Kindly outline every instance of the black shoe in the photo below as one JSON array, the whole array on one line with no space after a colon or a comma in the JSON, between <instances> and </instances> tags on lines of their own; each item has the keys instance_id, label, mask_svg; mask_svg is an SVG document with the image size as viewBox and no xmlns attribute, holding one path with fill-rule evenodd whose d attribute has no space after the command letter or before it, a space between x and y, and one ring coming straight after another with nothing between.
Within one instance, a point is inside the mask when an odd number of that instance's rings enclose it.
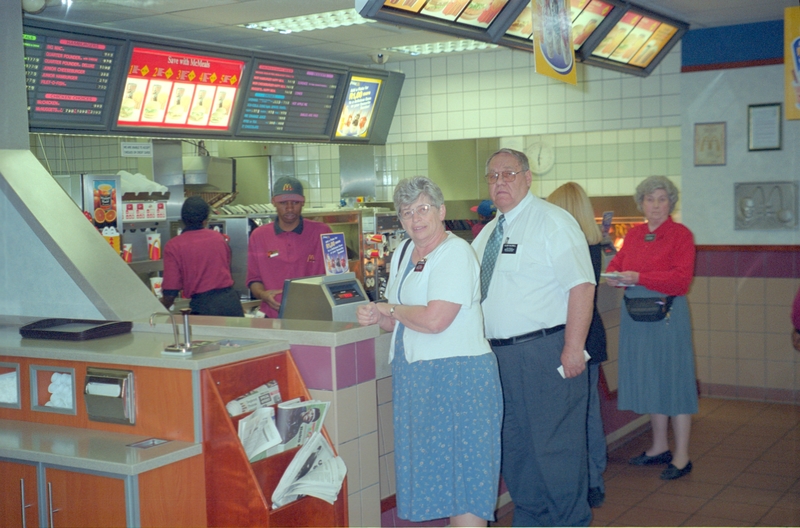
<instances>
[{"instance_id":1,"label":"black shoe","mask_svg":"<svg viewBox=\"0 0 800 528\"><path fill-rule=\"evenodd\" d=\"M599 508L603 504L605 499L605 495L601 488L597 487L589 488L588 495L588 502L591 508Z\"/></svg>"},{"instance_id":2,"label":"black shoe","mask_svg":"<svg viewBox=\"0 0 800 528\"><path fill-rule=\"evenodd\" d=\"M672 455L670 450L655 456L647 456L645 451L640 455L629 460L629 464L638 466L651 465L656 465L669 464L672 460Z\"/></svg>"},{"instance_id":3,"label":"black shoe","mask_svg":"<svg viewBox=\"0 0 800 528\"><path fill-rule=\"evenodd\" d=\"M677 479L681 477L690 473L692 469L692 464L690 460L683 469L679 469L670 463L668 467L664 470L660 476L661 480L672 480Z\"/></svg>"}]
</instances>

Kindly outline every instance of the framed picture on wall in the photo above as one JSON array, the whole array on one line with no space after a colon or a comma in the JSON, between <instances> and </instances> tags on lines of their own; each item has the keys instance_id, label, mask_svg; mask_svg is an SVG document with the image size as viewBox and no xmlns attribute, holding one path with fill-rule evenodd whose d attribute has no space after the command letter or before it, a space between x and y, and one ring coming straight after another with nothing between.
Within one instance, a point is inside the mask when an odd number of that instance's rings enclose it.
<instances>
[{"instance_id":1,"label":"framed picture on wall","mask_svg":"<svg viewBox=\"0 0 800 528\"><path fill-rule=\"evenodd\" d=\"M781 150L781 103L748 105L748 151L771 150Z\"/></svg>"},{"instance_id":2,"label":"framed picture on wall","mask_svg":"<svg viewBox=\"0 0 800 528\"><path fill-rule=\"evenodd\" d=\"M694 133L694 166L717 166L726 164L726 122L718 122L716 123L696 123Z\"/></svg>"}]
</instances>

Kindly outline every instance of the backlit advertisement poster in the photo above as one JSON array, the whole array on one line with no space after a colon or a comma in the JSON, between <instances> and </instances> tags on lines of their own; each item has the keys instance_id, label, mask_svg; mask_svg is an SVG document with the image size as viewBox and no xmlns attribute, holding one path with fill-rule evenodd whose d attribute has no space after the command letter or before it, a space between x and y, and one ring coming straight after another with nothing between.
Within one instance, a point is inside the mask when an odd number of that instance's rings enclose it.
<instances>
[{"instance_id":1,"label":"backlit advertisement poster","mask_svg":"<svg viewBox=\"0 0 800 528\"><path fill-rule=\"evenodd\" d=\"M785 110L787 120L795 120L800 119L800 7L790 7L785 9L784 25L785 41L785 91L786 95Z\"/></svg>"},{"instance_id":2,"label":"backlit advertisement poster","mask_svg":"<svg viewBox=\"0 0 800 528\"><path fill-rule=\"evenodd\" d=\"M585 6L587 0L572 0L572 14L575 18L573 21L573 45L576 50L580 47L612 10L613 6L611 4L597 0L593 0ZM576 3L581 6L581 10L576 10Z\"/></svg>"},{"instance_id":3,"label":"backlit advertisement poster","mask_svg":"<svg viewBox=\"0 0 800 528\"><path fill-rule=\"evenodd\" d=\"M577 84L574 51L572 44L572 26L569 7L566 0L535 0L533 14L533 37L535 65L536 72L560 81L575 85Z\"/></svg>"},{"instance_id":4,"label":"backlit advertisement poster","mask_svg":"<svg viewBox=\"0 0 800 528\"><path fill-rule=\"evenodd\" d=\"M196 130L228 130L233 109L244 67L244 61L225 59L137 47L133 49L117 121L117 125L124 126L191 129Z\"/></svg>"},{"instance_id":5,"label":"backlit advertisement poster","mask_svg":"<svg viewBox=\"0 0 800 528\"><path fill-rule=\"evenodd\" d=\"M356 76L351 78L335 135L336 138L367 138L377 98L383 81L379 79Z\"/></svg>"}]
</instances>

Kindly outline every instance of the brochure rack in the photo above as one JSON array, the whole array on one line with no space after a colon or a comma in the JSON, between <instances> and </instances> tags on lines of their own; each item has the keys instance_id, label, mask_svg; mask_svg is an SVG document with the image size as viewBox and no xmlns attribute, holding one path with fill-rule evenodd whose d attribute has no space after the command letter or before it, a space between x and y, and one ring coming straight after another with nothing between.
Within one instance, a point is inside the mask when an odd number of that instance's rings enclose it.
<instances>
[{"instance_id":1,"label":"brochure rack","mask_svg":"<svg viewBox=\"0 0 800 528\"><path fill-rule=\"evenodd\" d=\"M203 424L203 449L205 457L208 526L348 526L347 479L333 505L314 497L305 497L273 511L271 497L283 473L299 447L250 464L237 434L239 417L230 417L225 407L226 403L262 384L273 379L277 381L284 401L297 397L307 400L311 398L290 354L286 351L246 361L201 371L203 413L205 417ZM330 443L327 433L323 428L325 439Z\"/></svg>"}]
</instances>

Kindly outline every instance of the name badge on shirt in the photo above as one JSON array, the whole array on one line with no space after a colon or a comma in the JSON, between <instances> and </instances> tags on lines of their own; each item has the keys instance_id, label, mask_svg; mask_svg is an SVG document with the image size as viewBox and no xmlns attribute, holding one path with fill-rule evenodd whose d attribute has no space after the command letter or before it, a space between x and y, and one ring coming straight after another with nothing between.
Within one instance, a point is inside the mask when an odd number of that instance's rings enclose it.
<instances>
[{"instance_id":1,"label":"name badge on shirt","mask_svg":"<svg viewBox=\"0 0 800 528\"><path fill-rule=\"evenodd\" d=\"M417 263L414 269L415 272L419 272L423 271L424 268L426 263L426 259L423 259L418 262Z\"/></svg>"},{"instance_id":2,"label":"name badge on shirt","mask_svg":"<svg viewBox=\"0 0 800 528\"><path fill-rule=\"evenodd\" d=\"M645 242L651 242L655 240L656 238L656 234L652 233L648 233L650 234L646 234L644 238Z\"/></svg>"},{"instance_id":3,"label":"name badge on shirt","mask_svg":"<svg viewBox=\"0 0 800 528\"><path fill-rule=\"evenodd\" d=\"M518 245L516 244L505 243L502 247L502 253L505 254L516 254Z\"/></svg>"}]
</instances>

